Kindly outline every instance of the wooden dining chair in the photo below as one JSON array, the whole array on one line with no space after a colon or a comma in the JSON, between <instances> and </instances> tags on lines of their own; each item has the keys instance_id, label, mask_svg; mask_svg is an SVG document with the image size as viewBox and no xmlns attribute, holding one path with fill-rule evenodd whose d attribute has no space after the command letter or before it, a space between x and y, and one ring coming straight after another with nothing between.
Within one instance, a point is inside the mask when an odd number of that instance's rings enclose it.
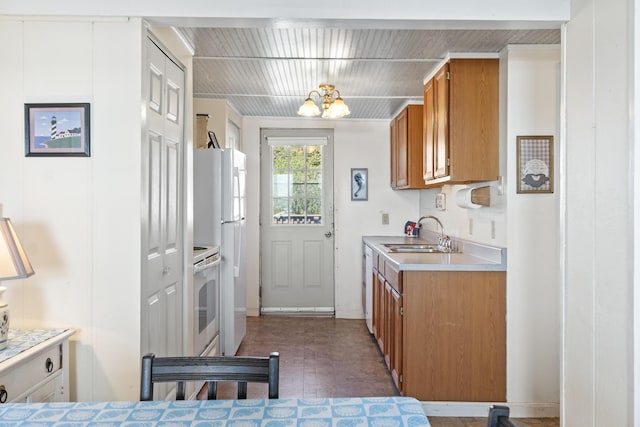
<instances>
[{"instance_id":1,"label":"wooden dining chair","mask_svg":"<svg viewBox=\"0 0 640 427\"><path fill-rule=\"evenodd\" d=\"M216 400L218 382L237 382L237 399L247 399L247 383L268 383L268 399L278 398L279 380L279 352L274 352L268 357L225 356L221 357L156 357L151 353L143 356L142 361L140 396L141 401L153 400L153 389L154 383L165 382L176 382L176 400L185 400L185 383L191 381L205 381L208 389L207 396L209 400Z\"/></svg>"},{"instance_id":2,"label":"wooden dining chair","mask_svg":"<svg viewBox=\"0 0 640 427\"><path fill-rule=\"evenodd\" d=\"M509 407L505 406L495 405L490 408L487 424L487 427L516 427L509 419L509 414L510 412Z\"/></svg>"}]
</instances>

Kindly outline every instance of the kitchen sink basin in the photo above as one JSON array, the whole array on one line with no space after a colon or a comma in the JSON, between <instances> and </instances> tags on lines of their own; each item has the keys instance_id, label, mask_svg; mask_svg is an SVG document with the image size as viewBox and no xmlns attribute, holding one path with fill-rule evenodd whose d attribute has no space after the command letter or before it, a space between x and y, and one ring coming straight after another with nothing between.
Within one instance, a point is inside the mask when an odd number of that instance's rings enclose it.
<instances>
[{"instance_id":1,"label":"kitchen sink basin","mask_svg":"<svg viewBox=\"0 0 640 427\"><path fill-rule=\"evenodd\" d=\"M389 252L396 253L450 253L454 251L441 249L438 245L434 244L382 244L387 248Z\"/></svg>"}]
</instances>

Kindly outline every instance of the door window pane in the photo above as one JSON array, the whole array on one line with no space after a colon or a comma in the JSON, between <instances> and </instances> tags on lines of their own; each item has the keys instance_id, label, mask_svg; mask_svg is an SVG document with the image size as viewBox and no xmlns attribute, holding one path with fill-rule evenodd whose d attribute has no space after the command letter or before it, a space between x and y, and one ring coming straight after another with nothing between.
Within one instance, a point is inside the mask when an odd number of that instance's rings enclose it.
<instances>
[{"instance_id":1,"label":"door window pane","mask_svg":"<svg viewBox=\"0 0 640 427\"><path fill-rule=\"evenodd\" d=\"M272 145L271 149L272 167L272 190L273 224L322 224L322 211L323 207L322 194L322 161L323 145Z\"/></svg>"}]
</instances>

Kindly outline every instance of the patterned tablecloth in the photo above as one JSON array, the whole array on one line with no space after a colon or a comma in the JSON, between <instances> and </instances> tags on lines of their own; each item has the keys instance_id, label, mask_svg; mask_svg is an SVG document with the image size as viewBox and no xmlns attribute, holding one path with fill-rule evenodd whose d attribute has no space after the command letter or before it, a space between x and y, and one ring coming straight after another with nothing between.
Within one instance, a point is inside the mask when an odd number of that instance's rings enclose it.
<instances>
[{"instance_id":1,"label":"patterned tablecloth","mask_svg":"<svg viewBox=\"0 0 640 427\"><path fill-rule=\"evenodd\" d=\"M400 397L376 398L288 399L256 400L176 401L130 402L103 402L8 404L0 405L0 426L146 426L204 426L227 427L431 427L419 401L412 398Z\"/></svg>"}]
</instances>

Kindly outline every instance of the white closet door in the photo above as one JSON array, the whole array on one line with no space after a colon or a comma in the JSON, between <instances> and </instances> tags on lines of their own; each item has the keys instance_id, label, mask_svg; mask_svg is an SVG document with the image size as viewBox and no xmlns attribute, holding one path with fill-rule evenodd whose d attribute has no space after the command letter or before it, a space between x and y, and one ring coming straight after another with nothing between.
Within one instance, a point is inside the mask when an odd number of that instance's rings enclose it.
<instances>
[{"instance_id":1,"label":"white closet door","mask_svg":"<svg viewBox=\"0 0 640 427\"><path fill-rule=\"evenodd\" d=\"M145 199L145 210L142 215L143 242L142 293L141 345L142 353L153 352L157 355L181 355L183 351L183 288L182 284L183 270L182 229L182 177L184 105L184 71L178 66L151 40L147 38L145 50L146 54L143 94L145 103L146 119L142 145L144 176L142 194Z\"/></svg>"}]
</instances>

